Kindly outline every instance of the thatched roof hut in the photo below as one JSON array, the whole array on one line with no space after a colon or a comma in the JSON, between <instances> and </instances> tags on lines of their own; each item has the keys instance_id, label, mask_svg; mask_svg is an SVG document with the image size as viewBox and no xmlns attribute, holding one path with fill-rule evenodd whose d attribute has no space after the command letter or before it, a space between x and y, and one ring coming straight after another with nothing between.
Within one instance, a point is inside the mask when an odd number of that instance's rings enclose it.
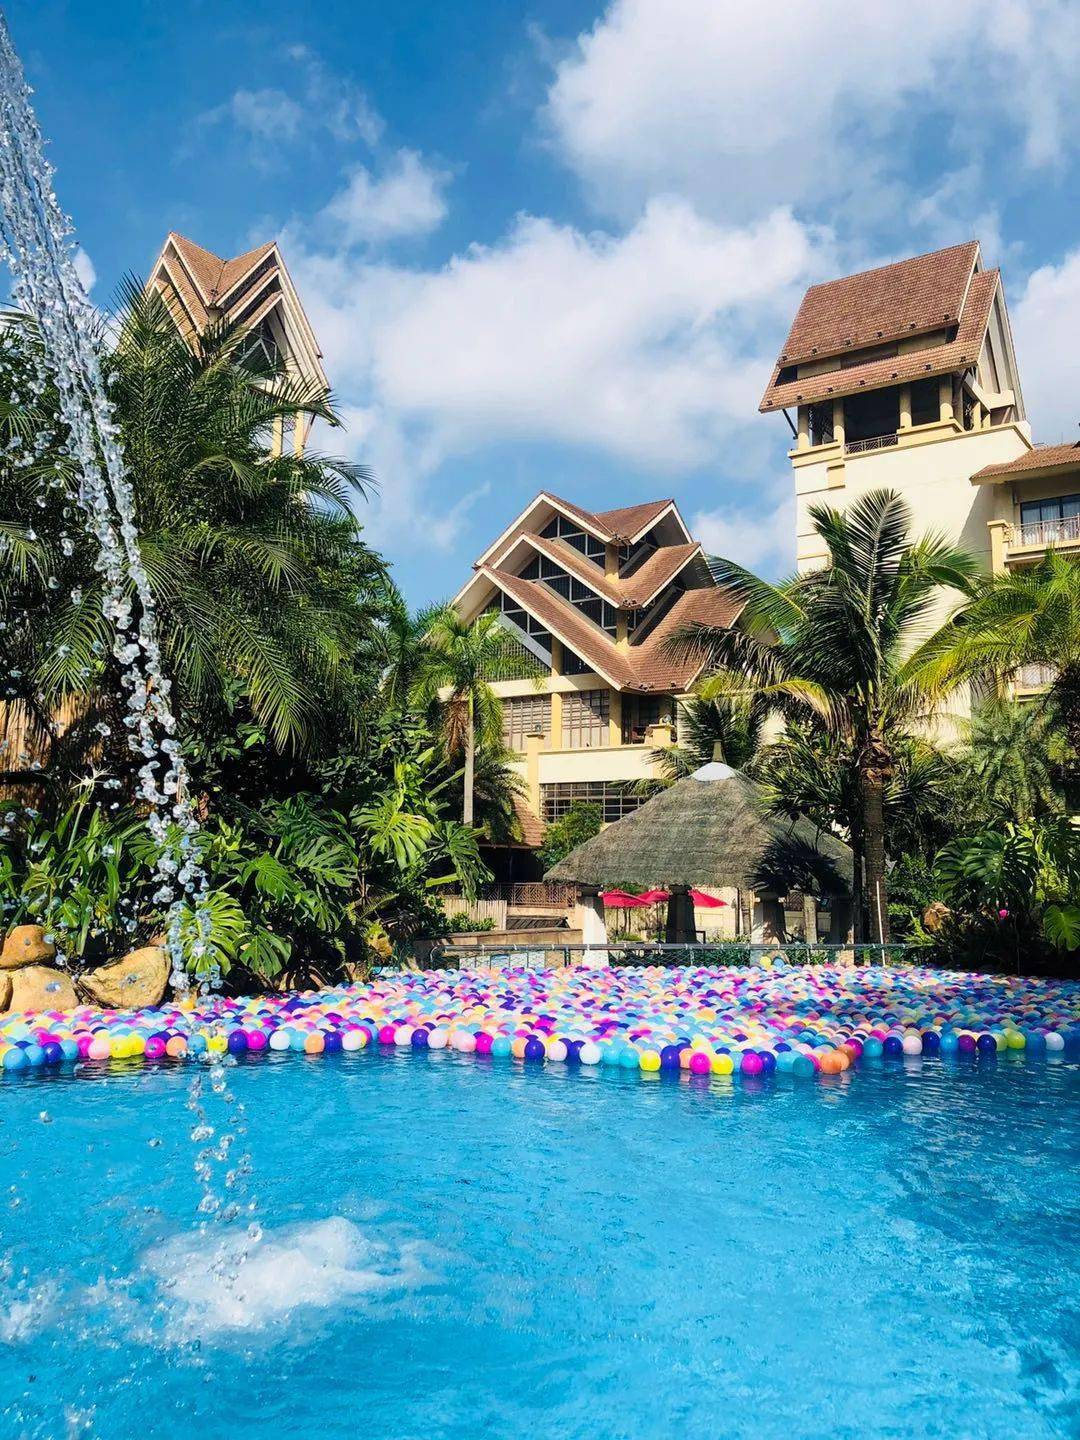
<instances>
[{"instance_id":1,"label":"thatched roof hut","mask_svg":"<svg viewBox=\"0 0 1080 1440\"><path fill-rule=\"evenodd\" d=\"M574 850L546 874L549 880L573 882L588 889L624 885L634 888L727 888L779 895L795 890L818 896L850 896L854 867L850 848L831 833L821 831L804 816L793 821L768 812L757 783L723 763L714 762L667 789Z\"/></svg>"}]
</instances>

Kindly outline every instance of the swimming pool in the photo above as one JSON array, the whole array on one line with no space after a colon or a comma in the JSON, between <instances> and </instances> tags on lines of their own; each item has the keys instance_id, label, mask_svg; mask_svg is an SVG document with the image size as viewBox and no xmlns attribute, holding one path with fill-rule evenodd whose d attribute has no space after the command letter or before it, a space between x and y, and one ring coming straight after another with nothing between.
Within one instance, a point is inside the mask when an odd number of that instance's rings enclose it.
<instances>
[{"instance_id":1,"label":"swimming pool","mask_svg":"<svg viewBox=\"0 0 1080 1440\"><path fill-rule=\"evenodd\" d=\"M682 1436L1057 1435L1076 1433L1080 1336L1080 1071L1072 1058L885 1059L820 1081L526 1065L477 1055L375 1048L360 1055L275 1055L240 1062L228 1079L245 1116L263 1233L231 1294L214 1276L196 1236L188 1066L134 1068L131 1062L9 1080L0 1087L1 1223L7 1270L0 1284L1 1435L16 1436L267 1433L336 1436L554 1435L593 1440L672 1433Z\"/></svg>"}]
</instances>

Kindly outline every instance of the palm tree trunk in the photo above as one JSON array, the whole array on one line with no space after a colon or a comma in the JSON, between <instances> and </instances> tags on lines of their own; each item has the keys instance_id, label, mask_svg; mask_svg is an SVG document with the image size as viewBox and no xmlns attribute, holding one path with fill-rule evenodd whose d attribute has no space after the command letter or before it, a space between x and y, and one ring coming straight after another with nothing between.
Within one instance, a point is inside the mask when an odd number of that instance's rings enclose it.
<instances>
[{"instance_id":1,"label":"palm tree trunk","mask_svg":"<svg viewBox=\"0 0 1080 1440\"><path fill-rule=\"evenodd\" d=\"M872 944L887 944L889 940L889 925L887 904L884 802L884 785L879 777L871 775L863 778L863 790L866 900L869 913L869 933Z\"/></svg>"},{"instance_id":2,"label":"palm tree trunk","mask_svg":"<svg viewBox=\"0 0 1080 1440\"><path fill-rule=\"evenodd\" d=\"M467 700L467 725L465 743L464 788L463 823L472 827L474 820L475 756L475 728L473 710L473 698L470 693Z\"/></svg>"},{"instance_id":3,"label":"palm tree trunk","mask_svg":"<svg viewBox=\"0 0 1080 1440\"><path fill-rule=\"evenodd\" d=\"M867 937L864 876L865 872L865 852L862 823L851 826L850 843L853 861L852 896L852 930L855 943L864 942Z\"/></svg>"}]
</instances>

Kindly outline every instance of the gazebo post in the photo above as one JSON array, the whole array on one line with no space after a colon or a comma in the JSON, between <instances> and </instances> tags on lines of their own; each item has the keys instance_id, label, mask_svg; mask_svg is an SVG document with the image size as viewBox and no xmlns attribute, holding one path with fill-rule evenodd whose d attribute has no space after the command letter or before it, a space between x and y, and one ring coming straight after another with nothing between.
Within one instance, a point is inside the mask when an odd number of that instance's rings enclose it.
<instances>
[{"instance_id":1,"label":"gazebo post","mask_svg":"<svg viewBox=\"0 0 1080 1440\"><path fill-rule=\"evenodd\" d=\"M606 948L608 937L604 904L599 890L591 888L579 889L574 915L575 927L581 929L583 946L600 948L585 949L582 958L582 966L602 969L609 964L609 956Z\"/></svg>"},{"instance_id":2,"label":"gazebo post","mask_svg":"<svg viewBox=\"0 0 1080 1440\"><path fill-rule=\"evenodd\" d=\"M696 944L696 927L693 901L687 887L671 887L667 906L667 918L665 938L667 944Z\"/></svg>"}]
</instances>

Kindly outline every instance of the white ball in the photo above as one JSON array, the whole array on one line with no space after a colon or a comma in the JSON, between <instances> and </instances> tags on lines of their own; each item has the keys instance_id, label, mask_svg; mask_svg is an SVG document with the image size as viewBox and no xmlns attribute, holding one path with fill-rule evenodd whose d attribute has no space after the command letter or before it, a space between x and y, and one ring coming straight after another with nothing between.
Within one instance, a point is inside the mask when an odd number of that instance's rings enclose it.
<instances>
[{"instance_id":1,"label":"white ball","mask_svg":"<svg viewBox=\"0 0 1080 1440\"><path fill-rule=\"evenodd\" d=\"M429 1032L428 1041L428 1048L436 1050L446 1048L448 1041L448 1033L445 1028L437 1027Z\"/></svg>"},{"instance_id":2,"label":"white ball","mask_svg":"<svg viewBox=\"0 0 1080 1440\"><path fill-rule=\"evenodd\" d=\"M558 1062L562 1062L566 1060L567 1054L567 1047L563 1041L556 1039L548 1043L546 1047L546 1055L548 1060Z\"/></svg>"},{"instance_id":3,"label":"white ball","mask_svg":"<svg viewBox=\"0 0 1080 1440\"><path fill-rule=\"evenodd\" d=\"M600 1063L601 1059L601 1050L599 1046L592 1042L585 1042L581 1047L579 1053L579 1059L581 1064L586 1065L596 1065Z\"/></svg>"},{"instance_id":4,"label":"white ball","mask_svg":"<svg viewBox=\"0 0 1080 1440\"><path fill-rule=\"evenodd\" d=\"M902 1044L904 1054L914 1056L922 1053L922 1041L920 1036L916 1034L907 1034L903 1037Z\"/></svg>"},{"instance_id":5,"label":"white ball","mask_svg":"<svg viewBox=\"0 0 1080 1440\"><path fill-rule=\"evenodd\" d=\"M1065 1050L1065 1041L1063 1036L1059 1032L1049 1031L1045 1037L1045 1043L1047 1051L1059 1052Z\"/></svg>"},{"instance_id":6,"label":"white ball","mask_svg":"<svg viewBox=\"0 0 1080 1440\"><path fill-rule=\"evenodd\" d=\"M342 1036L342 1050L351 1052L360 1050L363 1046L363 1036L361 1032L357 1030L348 1030Z\"/></svg>"},{"instance_id":7,"label":"white ball","mask_svg":"<svg viewBox=\"0 0 1080 1440\"><path fill-rule=\"evenodd\" d=\"M283 1051L290 1049L290 1040L288 1036L278 1029L270 1035L269 1042L269 1048L276 1051Z\"/></svg>"},{"instance_id":8,"label":"white ball","mask_svg":"<svg viewBox=\"0 0 1080 1440\"><path fill-rule=\"evenodd\" d=\"M414 1031L414 1027L407 1025L401 1025L396 1028L394 1032L394 1046L405 1047L410 1045Z\"/></svg>"}]
</instances>

